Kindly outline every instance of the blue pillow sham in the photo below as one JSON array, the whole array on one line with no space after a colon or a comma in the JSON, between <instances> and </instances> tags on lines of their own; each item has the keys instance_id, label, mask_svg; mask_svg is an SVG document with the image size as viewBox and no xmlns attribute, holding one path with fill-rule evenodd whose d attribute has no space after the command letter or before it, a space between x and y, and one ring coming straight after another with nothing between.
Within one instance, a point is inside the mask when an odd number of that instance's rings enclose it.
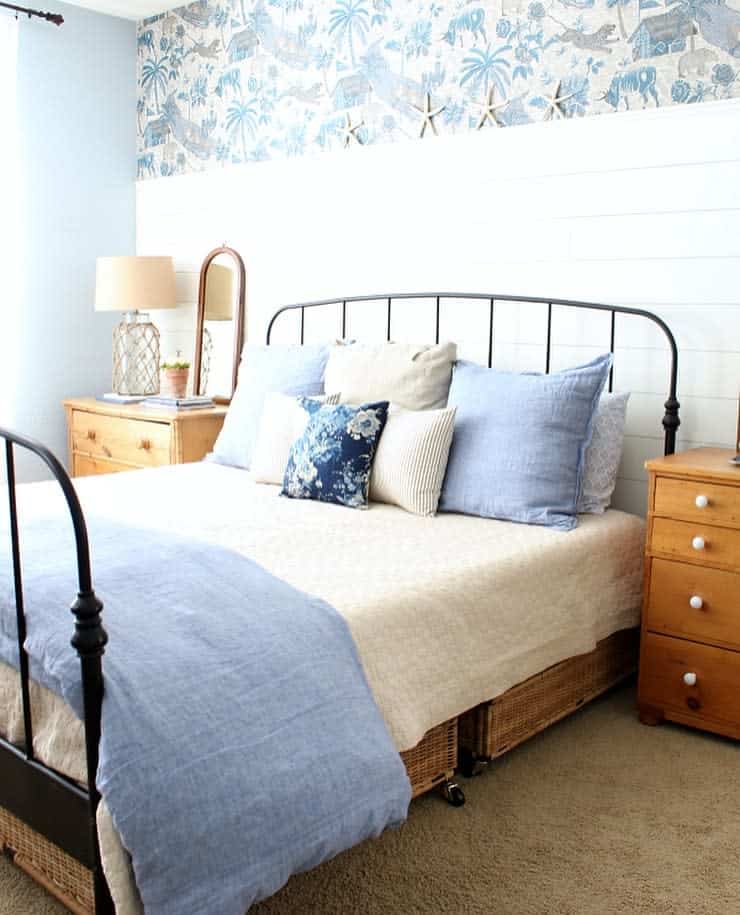
<instances>
[{"instance_id":1,"label":"blue pillow sham","mask_svg":"<svg viewBox=\"0 0 740 915\"><path fill-rule=\"evenodd\" d=\"M459 360L454 372L447 406L456 407L455 430L439 510L542 525L567 530L574 528L581 489L585 451L591 439L594 415L612 363L612 356L606 353L588 364L546 375L502 372Z\"/></svg>"},{"instance_id":2,"label":"blue pillow sham","mask_svg":"<svg viewBox=\"0 0 740 915\"><path fill-rule=\"evenodd\" d=\"M389 403L382 401L355 406L343 404L328 405L300 397L299 402L309 415L308 423L302 435L291 447L283 483L282 494L292 498L317 500L357 508L367 508L370 476L377 445L386 423Z\"/></svg>"},{"instance_id":3,"label":"blue pillow sham","mask_svg":"<svg viewBox=\"0 0 740 915\"><path fill-rule=\"evenodd\" d=\"M238 383L221 431L215 443L211 459L217 462L246 469L250 468L266 394L273 391L291 395L316 396L324 392L324 373L329 354L329 345L287 345L273 344L269 346L247 344L243 350Z\"/></svg>"}]
</instances>

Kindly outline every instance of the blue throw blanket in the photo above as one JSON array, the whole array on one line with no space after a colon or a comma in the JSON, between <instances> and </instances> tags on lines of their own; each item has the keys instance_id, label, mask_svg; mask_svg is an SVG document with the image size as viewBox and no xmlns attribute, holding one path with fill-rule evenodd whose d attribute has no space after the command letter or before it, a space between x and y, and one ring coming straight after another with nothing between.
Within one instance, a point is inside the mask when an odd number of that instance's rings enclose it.
<instances>
[{"instance_id":1,"label":"blue throw blanket","mask_svg":"<svg viewBox=\"0 0 740 915\"><path fill-rule=\"evenodd\" d=\"M279 580L252 561L220 547L115 525L101 518L88 518L93 552L93 576L104 607L103 620L111 640L104 658L105 691L98 785L131 859L147 915L243 915L251 904L277 891L293 873L307 870L405 818L410 798L409 781L371 694L347 625L333 608ZM82 709L79 662L69 642L74 624L68 609L77 589L70 521L57 518L27 524L22 533L28 627L27 647L33 676L64 698L81 718ZM3 554L8 532L0 532L0 658L18 666L11 569Z\"/></svg>"}]
</instances>

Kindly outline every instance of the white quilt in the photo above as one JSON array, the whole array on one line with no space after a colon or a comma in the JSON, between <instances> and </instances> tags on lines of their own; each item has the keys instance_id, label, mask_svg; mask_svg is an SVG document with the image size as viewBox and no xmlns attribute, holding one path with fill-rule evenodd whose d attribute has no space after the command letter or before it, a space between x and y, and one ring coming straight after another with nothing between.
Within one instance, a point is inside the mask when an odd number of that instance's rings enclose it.
<instances>
[{"instance_id":1,"label":"white quilt","mask_svg":"<svg viewBox=\"0 0 740 915\"><path fill-rule=\"evenodd\" d=\"M255 484L246 471L205 463L79 479L76 483L83 506L133 525L154 527L216 542L244 553L293 586L327 600L348 621L373 692L399 751L413 747L430 728L500 693L537 672L568 657L592 650L598 640L639 621L644 524L640 518L612 510L601 516L583 515L572 532L457 515L417 516L388 505L374 504L366 511L280 497L278 487ZM84 777L81 730L68 708L51 693L35 691L35 745L40 757L80 781ZM23 727L15 672L0 664L0 732L19 740ZM61 494L53 483L22 487L21 513L37 511ZM110 841L108 824L100 824L110 883L126 862ZM105 601L105 570L97 567L92 543L93 577L99 596ZM203 608L205 626L210 615L217 626L218 607ZM121 913L134 910L113 887ZM75 594L74 570L70 570L70 604Z\"/></svg>"}]
</instances>

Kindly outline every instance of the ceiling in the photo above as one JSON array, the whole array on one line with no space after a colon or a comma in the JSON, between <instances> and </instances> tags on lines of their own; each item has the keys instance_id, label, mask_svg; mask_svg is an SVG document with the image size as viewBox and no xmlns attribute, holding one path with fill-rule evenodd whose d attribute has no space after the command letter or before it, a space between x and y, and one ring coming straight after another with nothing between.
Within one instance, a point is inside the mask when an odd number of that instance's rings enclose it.
<instances>
[{"instance_id":1,"label":"ceiling","mask_svg":"<svg viewBox=\"0 0 740 915\"><path fill-rule=\"evenodd\" d=\"M69 4L111 15L136 20L170 10L182 4L182 0L65 0Z\"/></svg>"}]
</instances>

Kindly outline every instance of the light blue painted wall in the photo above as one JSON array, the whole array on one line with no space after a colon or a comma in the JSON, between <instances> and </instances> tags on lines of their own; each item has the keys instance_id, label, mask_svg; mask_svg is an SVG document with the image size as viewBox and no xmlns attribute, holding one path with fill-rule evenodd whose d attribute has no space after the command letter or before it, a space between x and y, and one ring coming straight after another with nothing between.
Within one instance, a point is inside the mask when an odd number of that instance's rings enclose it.
<instances>
[{"instance_id":1,"label":"light blue painted wall","mask_svg":"<svg viewBox=\"0 0 740 915\"><path fill-rule=\"evenodd\" d=\"M22 19L19 24L18 65L19 123L23 178L22 311L16 425L66 456L66 438L62 399L68 396L96 394L110 389L111 333L117 315L93 312L96 256L135 253L136 25L130 21L103 15L51 0L43 8L62 13L66 22L59 28L41 21ZM22 476L27 479L43 475L24 461Z\"/></svg>"}]
</instances>

